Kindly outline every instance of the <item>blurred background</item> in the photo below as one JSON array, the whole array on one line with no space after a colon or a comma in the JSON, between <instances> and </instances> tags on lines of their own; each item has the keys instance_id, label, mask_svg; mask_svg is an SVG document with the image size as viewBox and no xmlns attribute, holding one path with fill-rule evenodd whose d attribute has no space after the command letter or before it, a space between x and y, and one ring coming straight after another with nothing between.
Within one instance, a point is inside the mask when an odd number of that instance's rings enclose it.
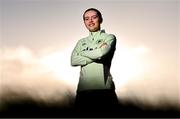
<instances>
[{"instance_id":1,"label":"blurred background","mask_svg":"<svg viewBox=\"0 0 180 119\"><path fill-rule=\"evenodd\" d=\"M35 101L39 105L51 105L55 104L71 105L74 99L79 78L80 67L71 67L70 62L71 53L78 40L89 35L88 31L85 27L83 22L82 15L85 10L91 7L99 9L102 13L104 20L101 27L108 33L114 34L117 38L116 51L112 63L111 72L114 80L119 101L123 103L130 102L143 109L160 109L165 110L170 108L180 110L180 58L180 1L178 0L93 0L89 1L75 0L0 0L0 85L0 101L1 109L6 109L8 104L14 101L25 99L29 99Z\"/></svg>"}]
</instances>

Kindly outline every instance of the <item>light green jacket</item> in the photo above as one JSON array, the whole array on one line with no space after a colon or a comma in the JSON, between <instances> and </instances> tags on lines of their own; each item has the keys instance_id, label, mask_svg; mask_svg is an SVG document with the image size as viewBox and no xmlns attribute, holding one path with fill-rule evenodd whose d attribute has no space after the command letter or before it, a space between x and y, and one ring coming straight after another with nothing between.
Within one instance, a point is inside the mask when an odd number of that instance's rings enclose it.
<instances>
[{"instance_id":1,"label":"light green jacket","mask_svg":"<svg viewBox=\"0 0 180 119\"><path fill-rule=\"evenodd\" d=\"M115 89L114 83L110 72L111 61L113 57L115 49L116 43L116 38L114 35L105 33L104 29L99 31L95 32L90 32L88 37L82 39L78 41L71 55L71 65L74 66L81 66L80 76L78 86L77 91L89 90L98 89ZM104 43L108 44L105 46L107 47L99 47Z\"/></svg>"}]
</instances>

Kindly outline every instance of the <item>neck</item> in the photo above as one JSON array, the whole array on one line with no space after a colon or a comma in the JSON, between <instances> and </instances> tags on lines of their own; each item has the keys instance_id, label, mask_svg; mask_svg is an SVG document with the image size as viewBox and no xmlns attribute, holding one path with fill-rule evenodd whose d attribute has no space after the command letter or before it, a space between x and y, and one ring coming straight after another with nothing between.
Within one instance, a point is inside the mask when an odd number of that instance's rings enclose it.
<instances>
[{"instance_id":1,"label":"neck","mask_svg":"<svg viewBox=\"0 0 180 119\"><path fill-rule=\"evenodd\" d=\"M89 32L97 32L101 30L100 26L99 28L98 28L93 31L89 30Z\"/></svg>"},{"instance_id":2,"label":"neck","mask_svg":"<svg viewBox=\"0 0 180 119\"><path fill-rule=\"evenodd\" d=\"M100 29L98 29L94 31L90 31L88 32L94 33L102 30Z\"/></svg>"}]
</instances>

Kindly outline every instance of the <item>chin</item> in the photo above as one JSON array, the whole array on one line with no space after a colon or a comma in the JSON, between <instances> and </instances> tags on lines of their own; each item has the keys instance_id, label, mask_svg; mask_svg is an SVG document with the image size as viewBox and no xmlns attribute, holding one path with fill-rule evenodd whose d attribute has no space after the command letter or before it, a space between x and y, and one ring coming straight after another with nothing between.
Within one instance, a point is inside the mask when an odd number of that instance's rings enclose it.
<instances>
[{"instance_id":1,"label":"chin","mask_svg":"<svg viewBox=\"0 0 180 119\"><path fill-rule=\"evenodd\" d=\"M100 29L95 29L97 28L93 29L89 29L90 32L95 32L99 30Z\"/></svg>"}]
</instances>

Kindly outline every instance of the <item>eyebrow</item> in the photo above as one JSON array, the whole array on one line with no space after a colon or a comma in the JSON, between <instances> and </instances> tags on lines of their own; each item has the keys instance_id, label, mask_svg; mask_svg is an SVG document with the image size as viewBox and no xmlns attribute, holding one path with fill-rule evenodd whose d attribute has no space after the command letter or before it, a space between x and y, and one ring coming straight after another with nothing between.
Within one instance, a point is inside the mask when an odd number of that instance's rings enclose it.
<instances>
[{"instance_id":1,"label":"eyebrow","mask_svg":"<svg viewBox=\"0 0 180 119\"><path fill-rule=\"evenodd\" d=\"M93 17L95 16L98 17L98 15L92 15L94 16L90 16ZM89 16L85 16L87 17L83 17L85 18L89 18Z\"/></svg>"}]
</instances>

